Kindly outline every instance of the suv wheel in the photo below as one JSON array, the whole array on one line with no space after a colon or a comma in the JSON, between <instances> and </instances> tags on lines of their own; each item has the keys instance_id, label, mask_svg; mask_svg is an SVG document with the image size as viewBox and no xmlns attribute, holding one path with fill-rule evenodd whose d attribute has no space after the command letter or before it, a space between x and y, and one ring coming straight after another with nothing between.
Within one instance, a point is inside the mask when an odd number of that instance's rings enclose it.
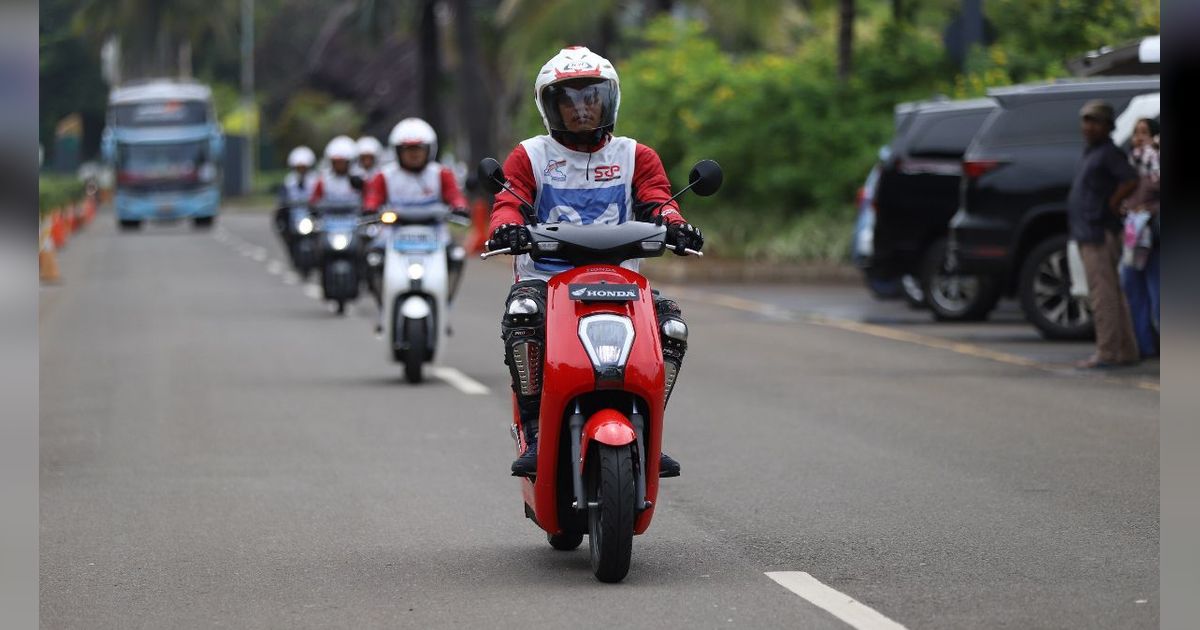
<instances>
[{"instance_id":1,"label":"suv wheel","mask_svg":"<svg viewBox=\"0 0 1200 630\"><path fill-rule=\"evenodd\" d=\"M932 244L926 252L921 268L920 281L926 304L934 314L935 319L943 321L975 321L985 319L995 307L1000 295L997 281L992 276L952 274L946 271L946 259L947 241L943 238Z\"/></svg>"},{"instance_id":2,"label":"suv wheel","mask_svg":"<svg viewBox=\"0 0 1200 630\"><path fill-rule=\"evenodd\" d=\"M1070 277L1067 259L1067 236L1061 235L1047 239L1039 244L1027 255L1020 272L1019 291L1020 302L1027 319L1048 339L1089 339L1095 334L1087 298L1072 296L1070 292Z\"/></svg>"}]
</instances>

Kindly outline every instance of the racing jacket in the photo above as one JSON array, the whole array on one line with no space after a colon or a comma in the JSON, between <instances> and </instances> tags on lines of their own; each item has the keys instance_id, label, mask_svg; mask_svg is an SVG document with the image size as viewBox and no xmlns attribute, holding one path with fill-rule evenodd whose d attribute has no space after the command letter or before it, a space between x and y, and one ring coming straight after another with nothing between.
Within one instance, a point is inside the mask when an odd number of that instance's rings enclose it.
<instances>
[{"instance_id":1,"label":"racing jacket","mask_svg":"<svg viewBox=\"0 0 1200 630\"><path fill-rule=\"evenodd\" d=\"M609 136L599 146L571 148L546 135L528 139L519 144L506 159L503 169L512 190L533 203L539 223L569 222L578 225L601 224L615 225L631 220L652 221L661 216L666 224L684 223L684 219L675 201L651 210L653 205L671 198L670 182L658 154L651 148L627 137ZM546 280L571 266L564 261L533 261L527 253L514 258L514 272L517 281L536 278ZM505 223L526 223L518 200L505 190L496 196L489 224L489 234ZM628 260L621 265L636 271L641 260Z\"/></svg>"}]
</instances>

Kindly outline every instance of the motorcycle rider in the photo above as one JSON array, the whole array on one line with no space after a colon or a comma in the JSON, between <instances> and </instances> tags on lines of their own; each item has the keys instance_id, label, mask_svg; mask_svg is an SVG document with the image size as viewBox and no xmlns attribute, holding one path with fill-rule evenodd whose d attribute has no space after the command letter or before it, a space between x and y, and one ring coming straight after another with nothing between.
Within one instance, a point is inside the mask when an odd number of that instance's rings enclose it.
<instances>
[{"instance_id":1,"label":"motorcycle rider","mask_svg":"<svg viewBox=\"0 0 1200 630\"><path fill-rule=\"evenodd\" d=\"M610 62L583 46L565 47L542 67L535 80L535 102L548 133L522 141L505 160L503 170L513 191L534 203L540 223L619 224L631 220L660 221L668 226L668 241L679 255L686 249L700 250L704 243L700 230L685 222L675 201L658 206L672 197L670 183L657 152L629 138L613 135L620 99L618 75ZM516 344L531 341L544 349L547 279L571 266L533 261L527 253L514 259L515 282L510 289L500 331L528 448L511 464L514 476L536 473L540 390L529 395L521 394L513 351ZM687 347L687 329L677 303L654 292L669 396ZM497 195L491 216L489 250L511 247L515 252L526 249L532 241L516 197L504 190ZM661 477L678 476L680 464L663 452L660 462ZM636 270L639 262L633 259L622 265Z\"/></svg>"},{"instance_id":2,"label":"motorcycle rider","mask_svg":"<svg viewBox=\"0 0 1200 630\"><path fill-rule=\"evenodd\" d=\"M288 218L287 214L289 206L307 203L311 196L316 183L317 177L311 170L316 160L314 152L308 147L303 145L293 148L289 153L287 159L287 165L290 170L285 177L279 192L278 208L275 218L277 228L281 234L285 234Z\"/></svg>"},{"instance_id":3,"label":"motorcycle rider","mask_svg":"<svg viewBox=\"0 0 1200 630\"><path fill-rule=\"evenodd\" d=\"M326 145L324 154L329 166L321 171L309 200L310 205L316 205L323 202L351 205L359 205L362 197L353 182L355 178L350 171L351 162L358 154L357 145L353 139L343 134L334 138Z\"/></svg>"},{"instance_id":4,"label":"motorcycle rider","mask_svg":"<svg viewBox=\"0 0 1200 630\"><path fill-rule=\"evenodd\" d=\"M383 148L380 142L374 136L363 136L356 141L358 155L357 162L352 169L353 173L361 178L365 185L380 171L379 164L379 158Z\"/></svg>"},{"instance_id":5,"label":"motorcycle rider","mask_svg":"<svg viewBox=\"0 0 1200 630\"><path fill-rule=\"evenodd\" d=\"M389 134L388 143L396 158L396 162L386 166L368 182L364 191L364 208L366 212L375 212L386 203L402 206L414 206L445 204L455 214L469 216L466 200L451 169L434 160L437 152L437 135L431 125L419 118L406 118L397 123ZM448 301L452 302L461 278L467 252L449 236L450 242L447 251L447 267L449 279Z\"/></svg>"}]
</instances>

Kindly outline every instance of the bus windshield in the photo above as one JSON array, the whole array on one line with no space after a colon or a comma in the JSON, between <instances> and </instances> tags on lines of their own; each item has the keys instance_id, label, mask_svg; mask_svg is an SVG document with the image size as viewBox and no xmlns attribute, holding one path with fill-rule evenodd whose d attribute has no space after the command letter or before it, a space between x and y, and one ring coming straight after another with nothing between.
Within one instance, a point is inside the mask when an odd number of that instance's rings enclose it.
<instances>
[{"instance_id":1,"label":"bus windshield","mask_svg":"<svg viewBox=\"0 0 1200 630\"><path fill-rule=\"evenodd\" d=\"M196 100L161 100L112 105L113 124L118 127L151 127L207 124L209 116L209 109L206 101Z\"/></svg>"},{"instance_id":2,"label":"bus windshield","mask_svg":"<svg viewBox=\"0 0 1200 630\"><path fill-rule=\"evenodd\" d=\"M121 143L118 148L117 156L118 178L121 183L135 183L150 180L204 180L209 178L205 170L214 168L209 162L208 141L189 141L191 142L140 144Z\"/></svg>"}]
</instances>

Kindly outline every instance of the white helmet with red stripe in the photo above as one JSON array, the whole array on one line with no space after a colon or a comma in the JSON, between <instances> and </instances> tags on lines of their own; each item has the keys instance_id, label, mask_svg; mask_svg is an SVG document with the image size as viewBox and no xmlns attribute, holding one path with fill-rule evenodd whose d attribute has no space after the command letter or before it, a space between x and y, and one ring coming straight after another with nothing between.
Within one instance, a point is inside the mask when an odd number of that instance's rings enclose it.
<instances>
[{"instance_id":1,"label":"white helmet with red stripe","mask_svg":"<svg viewBox=\"0 0 1200 630\"><path fill-rule=\"evenodd\" d=\"M429 149L429 159L433 159L437 152L437 136L432 126L420 118L411 117L402 120L396 124L389 135L388 141L393 150L402 146L411 145L427 145Z\"/></svg>"},{"instance_id":2,"label":"white helmet with red stripe","mask_svg":"<svg viewBox=\"0 0 1200 630\"><path fill-rule=\"evenodd\" d=\"M373 156L377 159L382 150L382 145L374 136L363 136L356 141L359 157L365 154Z\"/></svg>"},{"instance_id":3,"label":"white helmet with red stripe","mask_svg":"<svg viewBox=\"0 0 1200 630\"><path fill-rule=\"evenodd\" d=\"M548 132L552 135L564 135L569 140L585 144L597 141L605 133L610 133L615 125L620 102L619 78L613 65L606 59L582 46L574 46L563 49L542 67L535 80L535 102Z\"/></svg>"},{"instance_id":4,"label":"white helmet with red stripe","mask_svg":"<svg viewBox=\"0 0 1200 630\"><path fill-rule=\"evenodd\" d=\"M324 152L326 159L333 160L338 159L350 161L354 159L358 154L357 145L353 139L344 135L339 135L331 140L326 146Z\"/></svg>"}]
</instances>

